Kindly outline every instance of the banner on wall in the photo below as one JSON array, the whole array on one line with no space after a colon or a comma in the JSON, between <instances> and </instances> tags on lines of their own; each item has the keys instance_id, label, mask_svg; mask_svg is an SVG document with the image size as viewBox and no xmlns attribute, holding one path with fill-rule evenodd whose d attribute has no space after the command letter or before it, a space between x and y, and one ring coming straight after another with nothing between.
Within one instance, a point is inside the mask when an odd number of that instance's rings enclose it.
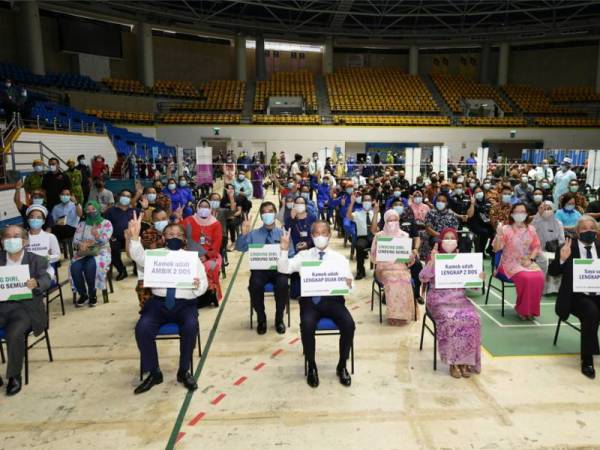
<instances>
[{"instance_id":1,"label":"banner on wall","mask_svg":"<svg viewBox=\"0 0 600 450\"><path fill-rule=\"evenodd\" d=\"M212 166L212 147L202 147L196 146L196 184L203 184L212 183L213 179Z\"/></svg>"}]
</instances>

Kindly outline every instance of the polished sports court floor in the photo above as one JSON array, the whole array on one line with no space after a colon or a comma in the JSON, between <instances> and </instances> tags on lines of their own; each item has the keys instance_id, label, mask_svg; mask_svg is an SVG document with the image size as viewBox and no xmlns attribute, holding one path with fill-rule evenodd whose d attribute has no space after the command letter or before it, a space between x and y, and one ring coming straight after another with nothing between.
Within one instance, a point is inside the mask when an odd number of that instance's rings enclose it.
<instances>
[{"instance_id":1,"label":"polished sports court floor","mask_svg":"<svg viewBox=\"0 0 600 450\"><path fill-rule=\"evenodd\" d=\"M194 359L200 389L190 396L175 380L178 351L177 342L158 343L165 383L140 396L132 395L139 376L139 357L132 333L139 312L132 277L116 284L109 303L90 308L75 309L67 300L67 316L61 316L58 304L51 305L51 336L55 360L49 364L43 345L31 351L30 384L14 399L0 394L0 449L214 449L521 449L600 449L600 380L590 381L579 374L577 335L564 327L556 349L552 345L555 322L551 297L544 298L543 315L534 323L522 323L507 306L505 318L500 317L499 298L492 296L488 305L482 307L483 297L473 291L469 296L479 305L483 328L482 374L468 380L451 378L441 362L435 372L432 367L432 337L426 334L423 352L418 350L421 321L400 328L380 325L377 310L370 312L371 279L360 281L347 303L356 321L356 370L351 388L342 387L336 379L337 339L330 337L317 338L317 357L321 386L311 390L304 381L297 306L292 302L292 326L284 336L276 334L271 321L267 335L259 336L249 328L247 257L230 252L230 267L224 283L225 298L219 309L200 309L203 350L202 360ZM346 252L340 241L335 240L334 247ZM270 320L274 314L273 305L267 305ZM514 303L514 295L509 289L508 300Z\"/></svg>"}]
</instances>

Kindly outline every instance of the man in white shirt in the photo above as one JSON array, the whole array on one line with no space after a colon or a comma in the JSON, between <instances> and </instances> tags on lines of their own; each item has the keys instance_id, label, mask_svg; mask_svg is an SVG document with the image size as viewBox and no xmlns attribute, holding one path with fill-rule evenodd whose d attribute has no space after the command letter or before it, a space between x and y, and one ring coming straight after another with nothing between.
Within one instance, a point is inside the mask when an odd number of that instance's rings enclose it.
<instances>
[{"instance_id":1,"label":"man in white shirt","mask_svg":"<svg viewBox=\"0 0 600 450\"><path fill-rule=\"evenodd\" d=\"M315 338L314 334L319 320L324 317L329 318L334 322L340 331L340 355L336 373L341 384L345 386L351 386L351 378L346 368L346 362L349 356L354 336L355 324L350 313L346 307L344 297L339 296L307 297L301 297L299 302L301 323L301 333L304 352L308 365L307 383L312 387L316 388L319 384L318 372L315 360ZM344 256L328 248L331 232L330 226L327 222L319 220L312 225L311 234L315 247L300 252L290 259L288 253L290 242L290 231L285 232L281 238L281 254L278 263L278 272L288 274L300 271L302 261L327 261L339 269L341 275L345 276L348 286L352 288L352 275L348 259Z\"/></svg>"},{"instance_id":2,"label":"man in white shirt","mask_svg":"<svg viewBox=\"0 0 600 450\"><path fill-rule=\"evenodd\" d=\"M152 288L153 297L145 303L135 330L137 344L140 351L142 371L149 372L148 377L135 389L134 393L139 394L150 390L154 385L162 383L163 377L159 367L158 356L155 339L161 326L167 323L177 323L181 339L179 369L177 373L177 381L183 384L190 391L197 389L197 384L191 372L190 362L198 334L198 322L197 299L207 290L208 284L203 264L199 262L196 274L193 279L194 288ZM140 238L141 222L143 214L137 217L134 211L134 218L129 223L127 232L130 243L129 247L130 255L137 265L139 271L144 271L144 251ZM185 251L185 231L179 224L169 224L163 232L166 248L172 251ZM150 276L146 273L144 279L148 280Z\"/></svg>"},{"instance_id":3,"label":"man in white shirt","mask_svg":"<svg viewBox=\"0 0 600 450\"><path fill-rule=\"evenodd\" d=\"M554 174L551 167L549 165L548 160L544 159L542 162L541 167L539 164L536 168L532 168L528 173L528 178L534 180L536 187L541 187L542 180L547 179L551 184L554 178Z\"/></svg>"},{"instance_id":4,"label":"man in white shirt","mask_svg":"<svg viewBox=\"0 0 600 450\"><path fill-rule=\"evenodd\" d=\"M310 161L308 165L309 174L315 181L319 173L322 177L324 173L324 167L323 163L319 160L317 152L313 152L312 156L312 160Z\"/></svg>"},{"instance_id":5,"label":"man in white shirt","mask_svg":"<svg viewBox=\"0 0 600 450\"><path fill-rule=\"evenodd\" d=\"M356 238L355 242L357 269L356 279L359 280L366 276L364 264L367 252L371 245L372 241L372 235L370 231L372 220L373 222L374 214L372 207L372 198L370 194L365 194L361 197L360 192L354 192L351 197L350 207L349 207L345 216L356 224ZM354 210L355 203L359 203L360 208Z\"/></svg>"}]
</instances>

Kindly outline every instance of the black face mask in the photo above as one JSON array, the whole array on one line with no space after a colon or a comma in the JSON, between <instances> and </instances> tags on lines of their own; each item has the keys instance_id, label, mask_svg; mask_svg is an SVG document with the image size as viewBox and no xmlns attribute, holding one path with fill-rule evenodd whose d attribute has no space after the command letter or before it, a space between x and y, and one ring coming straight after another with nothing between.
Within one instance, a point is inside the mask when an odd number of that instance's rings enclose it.
<instances>
[{"instance_id":1,"label":"black face mask","mask_svg":"<svg viewBox=\"0 0 600 450\"><path fill-rule=\"evenodd\" d=\"M584 243L587 244L592 244L596 239L597 234L596 231L587 231L579 234L579 240Z\"/></svg>"},{"instance_id":2,"label":"black face mask","mask_svg":"<svg viewBox=\"0 0 600 450\"><path fill-rule=\"evenodd\" d=\"M167 239L165 242L166 247L170 250L174 250L175 251L179 250L184 247L183 246L183 240L178 238L170 238L172 239Z\"/></svg>"}]
</instances>

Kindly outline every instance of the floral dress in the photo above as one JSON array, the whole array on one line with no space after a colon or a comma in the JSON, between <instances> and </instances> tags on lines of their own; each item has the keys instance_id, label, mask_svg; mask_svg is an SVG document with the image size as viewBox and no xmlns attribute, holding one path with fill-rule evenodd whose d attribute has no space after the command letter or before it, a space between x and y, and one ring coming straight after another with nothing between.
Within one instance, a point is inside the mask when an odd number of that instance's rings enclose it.
<instances>
[{"instance_id":1,"label":"floral dress","mask_svg":"<svg viewBox=\"0 0 600 450\"><path fill-rule=\"evenodd\" d=\"M93 226L86 224L84 220L78 224L73 239L73 245L75 249L81 241L93 240L98 244L100 249L98 255L94 257L96 262L96 266L95 287L102 290L106 288L106 277L110 267L111 259L110 239L113 233L113 228L110 221L104 219L100 224ZM93 228L97 228L99 236L97 240L91 233ZM76 253L73 257L74 262L87 256L81 256ZM71 272L69 269L69 277L71 278ZM71 285L74 286L74 284L71 279Z\"/></svg>"}]
</instances>

